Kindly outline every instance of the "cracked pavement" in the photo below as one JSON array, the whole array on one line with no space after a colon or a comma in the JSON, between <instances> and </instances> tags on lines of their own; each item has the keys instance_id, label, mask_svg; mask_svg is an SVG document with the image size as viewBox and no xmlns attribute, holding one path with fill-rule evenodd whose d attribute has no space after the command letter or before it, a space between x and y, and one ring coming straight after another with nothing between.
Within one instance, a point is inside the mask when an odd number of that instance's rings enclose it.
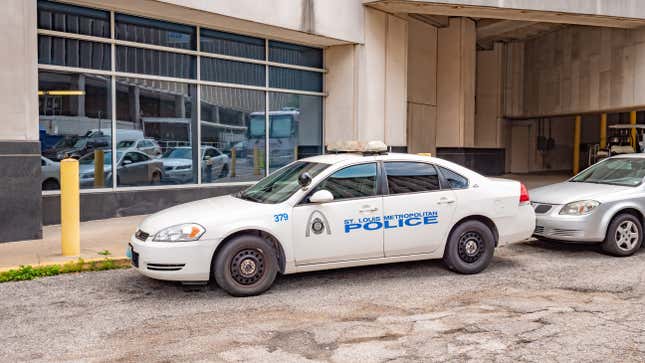
<instances>
[{"instance_id":1,"label":"cracked pavement","mask_svg":"<svg viewBox=\"0 0 645 363\"><path fill-rule=\"evenodd\" d=\"M470 361L556 361L641 362L645 360L645 249L630 258L617 258L604 255L595 247L533 241L497 248L493 264L480 275L464 276L448 272L439 261L425 261L280 276L272 289L262 296L247 298L231 298L214 285L191 287L148 279L132 270L122 270L65 275L31 281L0 284L0 335L4 338L0 350L0 361L122 361L265 361L299 362L312 361L355 362Z\"/></svg>"}]
</instances>

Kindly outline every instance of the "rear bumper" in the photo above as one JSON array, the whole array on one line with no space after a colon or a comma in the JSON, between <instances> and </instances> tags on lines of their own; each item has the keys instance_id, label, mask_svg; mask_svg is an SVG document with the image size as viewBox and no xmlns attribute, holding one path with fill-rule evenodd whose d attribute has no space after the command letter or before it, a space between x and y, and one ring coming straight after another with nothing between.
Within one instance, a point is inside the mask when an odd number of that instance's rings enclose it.
<instances>
[{"instance_id":1,"label":"rear bumper","mask_svg":"<svg viewBox=\"0 0 645 363\"><path fill-rule=\"evenodd\" d=\"M130 240L130 244L134 253L138 255L138 266L134 266L140 273L151 278L162 280L191 282L196 281L208 281L210 277L211 265L212 257L220 240L203 240L192 242L153 242L149 239L144 242L132 236Z\"/></svg>"},{"instance_id":2,"label":"rear bumper","mask_svg":"<svg viewBox=\"0 0 645 363\"><path fill-rule=\"evenodd\" d=\"M531 205L527 204L519 207L517 213L512 216L502 218L496 221L499 234L498 242L498 246L521 241L529 239L533 233L536 221L535 214Z\"/></svg>"}]
</instances>

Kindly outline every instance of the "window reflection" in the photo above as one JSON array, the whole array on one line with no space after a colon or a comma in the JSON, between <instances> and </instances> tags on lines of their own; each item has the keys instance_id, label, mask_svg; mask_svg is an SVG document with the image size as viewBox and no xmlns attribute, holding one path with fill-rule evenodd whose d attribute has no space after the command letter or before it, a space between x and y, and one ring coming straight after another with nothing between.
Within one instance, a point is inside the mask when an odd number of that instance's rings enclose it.
<instances>
[{"instance_id":1,"label":"window reflection","mask_svg":"<svg viewBox=\"0 0 645 363\"><path fill-rule=\"evenodd\" d=\"M105 11L42 0L37 0L38 16L37 18L38 28L56 31L87 35L101 37L110 37L110 17L109 12Z\"/></svg>"},{"instance_id":2,"label":"window reflection","mask_svg":"<svg viewBox=\"0 0 645 363\"><path fill-rule=\"evenodd\" d=\"M176 53L124 46L116 46L116 70L122 72L135 73L180 78L196 78L196 59L194 56Z\"/></svg>"},{"instance_id":3,"label":"window reflection","mask_svg":"<svg viewBox=\"0 0 645 363\"><path fill-rule=\"evenodd\" d=\"M198 150L194 141L196 137L196 120L194 106L195 86L181 83L128 78L117 78L117 131L116 136L117 156L121 155L117 163L117 185L139 186L161 184L178 184L195 183L197 179L197 170L193 168L193 160L197 159Z\"/></svg>"},{"instance_id":4,"label":"window reflection","mask_svg":"<svg viewBox=\"0 0 645 363\"><path fill-rule=\"evenodd\" d=\"M271 92L269 96L270 104L270 137L269 150L271 171L298 159L320 154L322 150L322 97L287 93ZM256 119L263 122L257 122L258 129L263 127L264 115L256 115ZM253 118L250 130L253 130Z\"/></svg>"},{"instance_id":5,"label":"window reflection","mask_svg":"<svg viewBox=\"0 0 645 363\"><path fill-rule=\"evenodd\" d=\"M162 46L186 49L195 49L195 35L196 31L194 27L190 26L152 19L121 14L115 14L115 25L116 39Z\"/></svg>"},{"instance_id":6,"label":"window reflection","mask_svg":"<svg viewBox=\"0 0 645 363\"><path fill-rule=\"evenodd\" d=\"M39 71L39 127L42 158L41 157L42 186L43 190L55 190L60 188L60 167L58 162L68 156L78 158L99 156L109 152L111 145L112 124L110 110L110 77L95 75ZM108 164L99 165L91 172L99 174L98 178L93 177L92 182L82 183L82 188L92 188L111 187L108 177L111 171Z\"/></svg>"},{"instance_id":7,"label":"window reflection","mask_svg":"<svg viewBox=\"0 0 645 363\"><path fill-rule=\"evenodd\" d=\"M261 91L248 90L220 87L202 86L201 97L201 114L202 156L205 164L202 173L202 182L207 183L214 182L247 181L257 180L265 175L265 154L264 150L265 140L263 113L265 106L265 93ZM258 123L258 116L262 119Z\"/></svg>"},{"instance_id":8,"label":"window reflection","mask_svg":"<svg viewBox=\"0 0 645 363\"><path fill-rule=\"evenodd\" d=\"M214 53L261 60L265 59L265 43L264 39L257 38L211 30L205 29L200 29L200 48L202 52Z\"/></svg>"},{"instance_id":9,"label":"window reflection","mask_svg":"<svg viewBox=\"0 0 645 363\"><path fill-rule=\"evenodd\" d=\"M111 48L109 44L71 39L39 35L38 38L38 63L43 64L105 70L110 70L111 64Z\"/></svg>"}]
</instances>

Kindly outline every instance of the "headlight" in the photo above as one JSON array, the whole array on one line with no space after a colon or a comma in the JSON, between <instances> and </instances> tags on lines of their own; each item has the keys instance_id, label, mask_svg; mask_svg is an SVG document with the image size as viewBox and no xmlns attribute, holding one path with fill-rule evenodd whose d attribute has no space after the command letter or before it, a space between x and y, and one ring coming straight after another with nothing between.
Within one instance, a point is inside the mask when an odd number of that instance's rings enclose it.
<instances>
[{"instance_id":1,"label":"headlight","mask_svg":"<svg viewBox=\"0 0 645 363\"><path fill-rule=\"evenodd\" d=\"M188 224L183 224L169 227L164 229L160 231L154 236L153 241L164 242L177 242L196 241L205 233L205 229L201 226L197 224L192 223Z\"/></svg>"},{"instance_id":2,"label":"headlight","mask_svg":"<svg viewBox=\"0 0 645 363\"><path fill-rule=\"evenodd\" d=\"M560 210L559 215L585 215L590 213L601 204L598 201L588 200L586 201L580 201L574 202L567 204Z\"/></svg>"}]
</instances>

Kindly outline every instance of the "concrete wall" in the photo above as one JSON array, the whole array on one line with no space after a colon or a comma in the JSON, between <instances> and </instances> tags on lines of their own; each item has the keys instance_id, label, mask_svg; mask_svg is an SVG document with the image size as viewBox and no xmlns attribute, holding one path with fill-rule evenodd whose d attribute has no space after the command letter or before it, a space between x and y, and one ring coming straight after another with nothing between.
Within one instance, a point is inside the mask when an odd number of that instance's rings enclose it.
<instances>
[{"instance_id":1,"label":"concrete wall","mask_svg":"<svg viewBox=\"0 0 645 363\"><path fill-rule=\"evenodd\" d=\"M329 71L325 76L325 86L329 96L325 103L325 144L342 140L355 139L364 141L381 140L392 146L406 146L407 128L406 124L407 62L407 20L372 9L365 8L365 44L334 46L325 49L325 62Z\"/></svg>"},{"instance_id":2,"label":"concrete wall","mask_svg":"<svg viewBox=\"0 0 645 363\"><path fill-rule=\"evenodd\" d=\"M493 50L483 50L477 52L476 89L475 132L475 146L480 147L503 147L505 143L503 134L504 130L503 107L503 96L505 69L504 64L504 59L505 45L501 43L496 43Z\"/></svg>"},{"instance_id":3,"label":"concrete wall","mask_svg":"<svg viewBox=\"0 0 645 363\"><path fill-rule=\"evenodd\" d=\"M476 34L474 21L466 18L451 18L449 27L439 29L438 34L437 98L438 109L437 116L437 147L474 147L475 82L476 60Z\"/></svg>"}]
</instances>

